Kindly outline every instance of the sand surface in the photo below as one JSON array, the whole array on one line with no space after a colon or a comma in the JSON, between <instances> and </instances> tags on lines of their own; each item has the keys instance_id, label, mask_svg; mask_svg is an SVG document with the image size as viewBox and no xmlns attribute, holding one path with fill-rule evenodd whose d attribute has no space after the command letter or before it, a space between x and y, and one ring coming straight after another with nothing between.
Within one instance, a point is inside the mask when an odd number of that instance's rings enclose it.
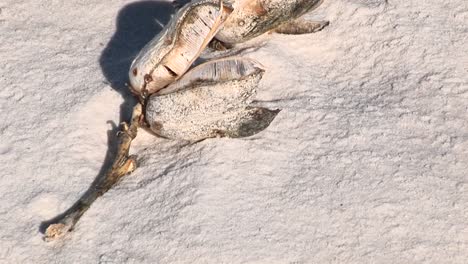
<instances>
[{"instance_id":1,"label":"sand surface","mask_svg":"<svg viewBox=\"0 0 468 264\"><path fill-rule=\"evenodd\" d=\"M74 203L108 164L114 150L116 123L129 119L130 107L134 102L125 85L129 64L138 51L166 24L173 10L168 2L137 2L125 0L83 0L77 1L1 0L0 5L0 161L0 263L468 263L468 2L464 0L360 0L329 0L306 18L331 20L330 26L319 33L299 36L267 35L246 44L262 47L242 54L259 61L267 68L257 92L257 101L263 106L282 109L271 125L261 133L242 139L211 139L192 145L156 138L142 131L130 151L139 155L139 168L96 202L82 218L73 233L61 241L47 243L42 240L41 223L58 215Z\"/></svg>"}]
</instances>

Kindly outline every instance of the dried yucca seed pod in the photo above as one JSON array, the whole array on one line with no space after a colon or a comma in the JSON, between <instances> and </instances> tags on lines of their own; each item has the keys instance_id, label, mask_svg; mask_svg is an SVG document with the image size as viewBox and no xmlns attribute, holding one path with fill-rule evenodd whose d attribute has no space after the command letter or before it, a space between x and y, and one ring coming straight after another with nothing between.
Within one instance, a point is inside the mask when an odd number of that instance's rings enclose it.
<instances>
[{"instance_id":1,"label":"dried yucca seed pod","mask_svg":"<svg viewBox=\"0 0 468 264\"><path fill-rule=\"evenodd\" d=\"M194 68L178 81L150 97L146 105L145 119L151 131L160 136L165 138L195 141L213 137L244 137L253 135L268 127L279 111L251 106L252 98L255 93L259 82L264 72L259 63L253 60L244 58L228 58L205 63Z\"/></svg>"},{"instance_id":2,"label":"dried yucca seed pod","mask_svg":"<svg viewBox=\"0 0 468 264\"><path fill-rule=\"evenodd\" d=\"M142 49L131 65L129 73L130 88L132 92L141 97L151 94L163 88L178 79L185 73L214 36L217 32L231 11L231 9L224 7L221 1L211 0L202 0L190 4L181 9L164 29Z\"/></svg>"}]
</instances>

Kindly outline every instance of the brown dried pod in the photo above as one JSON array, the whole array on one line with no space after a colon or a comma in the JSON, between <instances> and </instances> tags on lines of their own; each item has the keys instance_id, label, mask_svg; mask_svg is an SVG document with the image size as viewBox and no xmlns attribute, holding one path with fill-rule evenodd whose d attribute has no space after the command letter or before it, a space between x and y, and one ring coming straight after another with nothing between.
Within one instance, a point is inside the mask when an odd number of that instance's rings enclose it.
<instances>
[{"instance_id":1,"label":"brown dried pod","mask_svg":"<svg viewBox=\"0 0 468 264\"><path fill-rule=\"evenodd\" d=\"M213 137L244 137L253 135L268 127L279 111L258 107L251 106L252 98L255 94L257 86L263 75L264 71L260 64L252 59L242 58L226 58L208 62L194 68L178 81L150 97L146 105L145 117L151 131L162 137L195 141Z\"/></svg>"}]
</instances>

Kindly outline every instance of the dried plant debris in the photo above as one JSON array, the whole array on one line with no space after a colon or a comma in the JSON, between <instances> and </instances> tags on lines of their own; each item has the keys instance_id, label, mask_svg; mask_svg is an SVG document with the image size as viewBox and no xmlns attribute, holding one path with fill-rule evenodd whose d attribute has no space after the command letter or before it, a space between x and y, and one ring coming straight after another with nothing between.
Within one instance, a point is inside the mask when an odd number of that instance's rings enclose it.
<instances>
[{"instance_id":1,"label":"dried plant debris","mask_svg":"<svg viewBox=\"0 0 468 264\"><path fill-rule=\"evenodd\" d=\"M200 65L189 72L179 81L151 96L147 102L145 118L151 129L155 134L166 138L190 140L194 141L218 136L225 137L244 137L253 135L265 129L272 121L279 111L250 106L252 99L264 71L259 64L253 60L244 58L229 58L210 62Z\"/></svg>"},{"instance_id":2,"label":"dried plant debris","mask_svg":"<svg viewBox=\"0 0 468 264\"><path fill-rule=\"evenodd\" d=\"M197 141L214 137L228 137L237 138L251 136L267 128L280 110L272 110L252 105L252 100L264 72L263 66L251 59L235 57L217 59L204 63L189 70L192 65L211 41L215 41L212 46L218 49L228 48L267 32L272 31L289 34L300 34L316 32L327 26L329 22L315 22L296 19L320 5L323 0L197 0L180 9L167 26L143 48L132 64L129 71L130 90L140 99L140 103L135 107L130 125L123 123L119 136L118 152L112 166L102 178L98 179L89 189L70 209L49 224L45 231L45 240L49 241L61 237L71 230L95 200L107 191L125 175L132 172L136 167L135 157L129 155L130 146L137 134L138 126L144 126L160 137L193 141Z\"/></svg>"}]
</instances>

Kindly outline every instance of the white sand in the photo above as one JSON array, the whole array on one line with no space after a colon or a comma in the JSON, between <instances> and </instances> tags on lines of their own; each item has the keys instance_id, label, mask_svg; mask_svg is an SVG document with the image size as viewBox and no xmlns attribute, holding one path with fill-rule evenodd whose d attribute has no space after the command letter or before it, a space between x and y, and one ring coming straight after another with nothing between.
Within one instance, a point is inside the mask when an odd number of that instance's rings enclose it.
<instances>
[{"instance_id":1,"label":"white sand","mask_svg":"<svg viewBox=\"0 0 468 264\"><path fill-rule=\"evenodd\" d=\"M101 170L108 148L108 120L117 123L129 115L130 96L123 86L130 59L168 18L169 5L164 2L130 4L127 0L83 0L77 1L1 0L0 5L0 134L1 176L0 191L0 263L400 263L468 263L468 4L466 0L366 0L330 0L308 17L331 20L331 25L319 34L299 36L269 35L251 43L266 42L265 47L245 55L259 60L268 69L258 89L258 98L266 107L283 109L269 128L253 137L242 139L213 139L189 146L140 133L132 151L139 155L140 167L119 185L100 198L82 218L71 235L62 241L45 243L38 225L67 209L88 187Z\"/></svg>"}]
</instances>

